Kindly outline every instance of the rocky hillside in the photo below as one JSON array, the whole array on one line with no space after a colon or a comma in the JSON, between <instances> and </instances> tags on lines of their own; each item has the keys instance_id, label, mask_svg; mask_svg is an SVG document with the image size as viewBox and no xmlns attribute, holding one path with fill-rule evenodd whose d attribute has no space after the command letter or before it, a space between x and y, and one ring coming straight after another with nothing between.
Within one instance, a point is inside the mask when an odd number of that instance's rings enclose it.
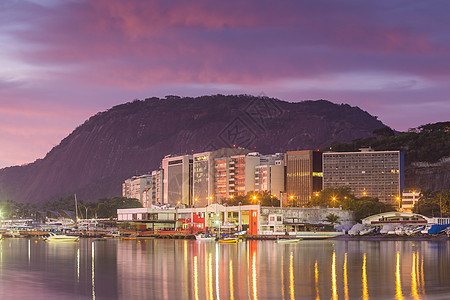
<instances>
[{"instance_id":1,"label":"rocky hillside","mask_svg":"<svg viewBox=\"0 0 450 300\"><path fill-rule=\"evenodd\" d=\"M384 127L383 123L359 108L343 104L339 105L323 100L291 103L265 97L216 95L193 98L183 98L168 95L165 99L153 98L138 100L111 108L107 111L96 114L76 129L57 146L52 149L44 158L25 166L10 167L0 170L0 198L24 202L40 202L55 199L77 193L78 198L84 201L94 201L99 198L120 195L123 180L137 174L142 174L159 167L163 155L178 153L190 153L235 146L248 148L265 154L300 149L314 149L326 147L335 141L348 142L358 138L370 137L375 129Z\"/></svg>"}]
</instances>

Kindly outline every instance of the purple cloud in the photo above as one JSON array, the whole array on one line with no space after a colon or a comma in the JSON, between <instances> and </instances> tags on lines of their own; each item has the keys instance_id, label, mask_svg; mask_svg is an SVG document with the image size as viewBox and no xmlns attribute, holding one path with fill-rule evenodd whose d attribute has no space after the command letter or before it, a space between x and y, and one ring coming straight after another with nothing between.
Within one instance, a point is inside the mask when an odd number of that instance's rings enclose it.
<instances>
[{"instance_id":1,"label":"purple cloud","mask_svg":"<svg viewBox=\"0 0 450 300\"><path fill-rule=\"evenodd\" d=\"M446 1L425 2L359 1L239 1L128 1L114 0L92 1L19 1L5 0L0 5L0 57L0 99L5 117L14 103L22 103L29 115L22 114L22 123L34 124L32 119L47 111L56 112L41 118L54 119L65 124L59 134L54 135L47 150L73 128L98 111L132 99L173 94L192 96L215 93L261 93L287 100L325 99L357 105L377 116L384 122L400 131L429 122L446 121L450 112L448 81L450 77L450 22L447 14L450 4ZM42 132L51 132L52 125L42 128ZM57 111L66 116L63 120L56 117ZM17 162L34 160L32 154L28 160L21 158ZM6 135L0 129L0 140Z\"/></svg>"}]
</instances>

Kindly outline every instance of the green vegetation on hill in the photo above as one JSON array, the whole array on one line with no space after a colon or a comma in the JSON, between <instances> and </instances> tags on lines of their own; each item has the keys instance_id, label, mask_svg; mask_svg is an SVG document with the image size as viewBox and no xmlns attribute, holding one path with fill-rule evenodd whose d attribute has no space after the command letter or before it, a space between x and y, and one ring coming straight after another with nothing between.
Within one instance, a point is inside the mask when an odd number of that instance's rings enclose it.
<instances>
[{"instance_id":1,"label":"green vegetation on hill","mask_svg":"<svg viewBox=\"0 0 450 300\"><path fill-rule=\"evenodd\" d=\"M450 156L450 122L441 122L437 123L424 125L411 129L407 132L400 133L396 135L389 127L378 129L373 132L378 136L362 139L357 139L349 143L332 143L331 148L332 151L357 151L361 148L370 147L375 150L399 150L405 153L405 161L407 165L413 162L428 162L433 163L439 161L441 158Z\"/></svg>"}]
</instances>

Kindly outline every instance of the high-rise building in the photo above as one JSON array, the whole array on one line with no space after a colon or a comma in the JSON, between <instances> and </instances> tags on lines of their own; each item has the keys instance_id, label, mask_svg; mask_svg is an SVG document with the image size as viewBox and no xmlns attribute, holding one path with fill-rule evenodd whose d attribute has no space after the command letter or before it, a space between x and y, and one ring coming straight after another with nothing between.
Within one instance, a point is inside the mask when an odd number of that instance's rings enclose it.
<instances>
[{"instance_id":1,"label":"high-rise building","mask_svg":"<svg viewBox=\"0 0 450 300\"><path fill-rule=\"evenodd\" d=\"M292 205L303 205L310 201L314 192L319 192L322 188L322 152L309 150L305 150L301 151L288 151L285 156L286 173L285 182L287 195Z\"/></svg>"},{"instance_id":2,"label":"high-rise building","mask_svg":"<svg viewBox=\"0 0 450 300\"><path fill-rule=\"evenodd\" d=\"M147 191L150 189L151 183L151 175L147 175L135 176L129 179L125 180L122 187L122 193L123 197L130 198L134 198L139 200L145 208L148 204L148 195Z\"/></svg>"},{"instance_id":3,"label":"high-rise building","mask_svg":"<svg viewBox=\"0 0 450 300\"><path fill-rule=\"evenodd\" d=\"M160 204L164 203L163 188L163 183L164 173L163 169L160 169L152 171L151 175L152 177L150 189L148 191L149 196L148 197L149 199L148 204ZM148 207L150 206L146 206L144 207Z\"/></svg>"},{"instance_id":4,"label":"high-rise building","mask_svg":"<svg viewBox=\"0 0 450 300\"><path fill-rule=\"evenodd\" d=\"M163 185L163 202L174 205L181 205L188 206L192 205L192 168L193 160L192 155L185 155L177 156L167 155L162 161L162 168L164 172Z\"/></svg>"},{"instance_id":5,"label":"high-rise building","mask_svg":"<svg viewBox=\"0 0 450 300\"><path fill-rule=\"evenodd\" d=\"M255 192L268 192L272 195L274 195L279 199L281 199L282 194L284 191L284 159L283 154L279 153L273 155L269 155L261 156L260 163L259 165L255 167Z\"/></svg>"},{"instance_id":6,"label":"high-rise building","mask_svg":"<svg viewBox=\"0 0 450 300\"><path fill-rule=\"evenodd\" d=\"M255 152L239 155L234 155L230 157L215 158L215 191L214 202L221 203L225 200L231 197L246 195L248 192L255 191L255 168L260 162L260 154Z\"/></svg>"},{"instance_id":7,"label":"high-rise building","mask_svg":"<svg viewBox=\"0 0 450 300\"><path fill-rule=\"evenodd\" d=\"M212 202L215 197L214 192L215 164L215 158L222 157L227 157L239 154L245 154L251 151L240 148L224 148L213 151L205 152L193 154L193 188L192 186L194 204L197 206L205 206Z\"/></svg>"},{"instance_id":8,"label":"high-rise building","mask_svg":"<svg viewBox=\"0 0 450 300\"><path fill-rule=\"evenodd\" d=\"M403 153L399 151L374 151L370 149L360 149L360 152L328 152L323 154L323 188L338 187L350 187L355 196L360 197L376 197L382 202L398 207L404 182L404 164Z\"/></svg>"}]
</instances>

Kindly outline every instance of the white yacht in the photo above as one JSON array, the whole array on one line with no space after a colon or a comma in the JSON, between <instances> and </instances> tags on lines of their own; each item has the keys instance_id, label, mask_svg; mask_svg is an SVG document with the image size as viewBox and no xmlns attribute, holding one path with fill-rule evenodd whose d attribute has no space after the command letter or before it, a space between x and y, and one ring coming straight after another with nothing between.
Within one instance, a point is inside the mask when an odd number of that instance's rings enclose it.
<instances>
[{"instance_id":1,"label":"white yacht","mask_svg":"<svg viewBox=\"0 0 450 300\"><path fill-rule=\"evenodd\" d=\"M79 237L77 236L61 235L58 235L52 232L51 232L47 238L45 240L49 242L77 242L79 239Z\"/></svg>"}]
</instances>

